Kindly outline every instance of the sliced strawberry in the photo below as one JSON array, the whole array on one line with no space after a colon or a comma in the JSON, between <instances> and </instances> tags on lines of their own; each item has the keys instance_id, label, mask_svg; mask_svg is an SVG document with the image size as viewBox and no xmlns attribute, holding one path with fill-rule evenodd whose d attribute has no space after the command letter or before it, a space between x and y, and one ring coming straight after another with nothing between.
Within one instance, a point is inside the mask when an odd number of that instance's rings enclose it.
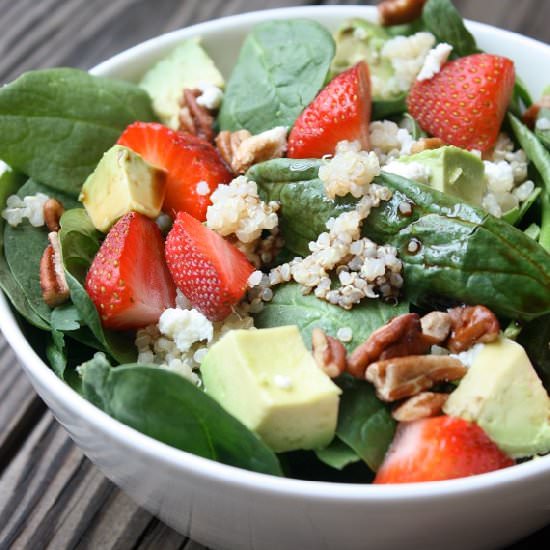
<instances>
[{"instance_id":1,"label":"sliced strawberry","mask_svg":"<svg viewBox=\"0 0 550 550\"><path fill-rule=\"evenodd\" d=\"M400 424L384 461L377 474L374 482L380 484L446 480L485 473L513 465L515 461L506 455L495 445L478 425L459 418L440 416Z\"/></svg>"},{"instance_id":2,"label":"sliced strawberry","mask_svg":"<svg viewBox=\"0 0 550 550\"><path fill-rule=\"evenodd\" d=\"M139 213L131 212L122 217L110 230L94 259L86 277L85 289L99 312L103 326L117 330L141 328L149 324L156 323L164 310L174 306L176 290L164 258L164 245L161 233L155 222Z\"/></svg>"},{"instance_id":3,"label":"sliced strawberry","mask_svg":"<svg viewBox=\"0 0 550 550\"><path fill-rule=\"evenodd\" d=\"M232 175L214 147L206 141L190 134L172 130L158 123L136 122L127 127L117 142L128 147L142 156L147 162L167 171L166 193L163 210L174 218L178 211L185 211L201 221L205 221L207 207L211 204L210 196L220 183L227 183L232 179Z\"/></svg>"},{"instance_id":4,"label":"sliced strawberry","mask_svg":"<svg viewBox=\"0 0 550 550\"><path fill-rule=\"evenodd\" d=\"M290 133L288 143L288 158L320 158L324 155L334 153L337 143L344 140L354 141L359 140L365 150L369 145L369 126L371 111L370 77L367 64L363 60L334 78L317 96L297 119Z\"/></svg>"},{"instance_id":5,"label":"sliced strawberry","mask_svg":"<svg viewBox=\"0 0 550 550\"><path fill-rule=\"evenodd\" d=\"M167 237L165 253L168 266L177 286L196 308L213 321L222 320L230 314L233 306L243 298L247 285L247 281L254 268L248 261L245 255L230 243L185 212L180 211Z\"/></svg>"},{"instance_id":6,"label":"sliced strawberry","mask_svg":"<svg viewBox=\"0 0 550 550\"><path fill-rule=\"evenodd\" d=\"M475 149L486 151L494 146L513 91L515 76L514 65L512 61L506 58L488 54L475 54L446 63L436 75L430 79L422 81L415 81L407 99L408 110L425 131L449 144L468 149Z\"/></svg>"}]
</instances>

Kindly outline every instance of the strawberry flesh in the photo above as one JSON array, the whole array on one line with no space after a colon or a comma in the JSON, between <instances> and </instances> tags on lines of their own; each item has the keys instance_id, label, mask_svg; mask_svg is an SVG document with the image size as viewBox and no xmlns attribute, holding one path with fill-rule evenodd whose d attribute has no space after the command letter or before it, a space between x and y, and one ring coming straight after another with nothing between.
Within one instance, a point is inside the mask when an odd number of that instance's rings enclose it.
<instances>
[{"instance_id":1,"label":"strawberry flesh","mask_svg":"<svg viewBox=\"0 0 550 550\"><path fill-rule=\"evenodd\" d=\"M176 290L165 262L163 251L164 245L161 233L155 222L135 211L125 215L111 228L94 259L88 272L85 283L86 290L97 309L104 327L117 330L137 329L156 322L164 310L174 306Z\"/></svg>"},{"instance_id":2,"label":"strawberry flesh","mask_svg":"<svg viewBox=\"0 0 550 550\"><path fill-rule=\"evenodd\" d=\"M475 54L446 63L436 75L430 79L422 81L415 81L407 99L408 110L426 132L441 139L446 143L467 149L486 151L493 147L498 136L503 119L512 95L515 79L514 63L506 58L488 54Z\"/></svg>"},{"instance_id":3,"label":"strawberry flesh","mask_svg":"<svg viewBox=\"0 0 550 550\"><path fill-rule=\"evenodd\" d=\"M400 424L394 439L376 476L374 483L381 484L446 480L470 476L493 471L513 465L515 461L504 454L479 426L460 418L440 416Z\"/></svg>"},{"instance_id":4,"label":"strawberry flesh","mask_svg":"<svg viewBox=\"0 0 550 550\"><path fill-rule=\"evenodd\" d=\"M149 163L167 171L166 193L163 210L173 218L180 211L185 211L201 221L205 221L207 207L211 204L210 196L220 183L228 183L232 178L232 174L228 169L215 148L208 142L191 134L175 131L157 123L135 122L126 128L117 143L126 146L139 154Z\"/></svg>"},{"instance_id":5,"label":"strawberry flesh","mask_svg":"<svg viewBox=\"0 0 550 550\"><path fill-rule=\"evenodd\" d=\"M177 286L196 309L200 311L212 321L222 320L230 314L233 308L243 297L247 287L247 281L254 268L243 253L230 243L185 212L179 212L167 237L165 253L168 267Z\"/></svg>"},{"instance_id":6,"label":"strawberry flesh","mask_svg":"<svg viewBox=\"0 0 550 550\"><path fill-rule=\"evenodd\" d=\"M337 76L323 89L297 119L290 133L288 143L288 157L293 158L320 158L325 155L334 153L337 143L344 140L354 141L358 140L365 150L369 145L369 126L371 111L370 79L368 66L363 60L354 66Z\"/></svg>"}]
</instances>

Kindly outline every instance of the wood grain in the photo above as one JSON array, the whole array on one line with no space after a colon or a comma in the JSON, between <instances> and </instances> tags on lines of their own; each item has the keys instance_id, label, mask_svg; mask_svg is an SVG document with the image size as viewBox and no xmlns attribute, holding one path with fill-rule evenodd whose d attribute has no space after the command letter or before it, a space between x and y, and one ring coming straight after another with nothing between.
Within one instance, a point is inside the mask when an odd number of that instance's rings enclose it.
<instances>
[{"instance_id":1,"label":"wood grain","mask_svg":"<svg viewBox=\"0 0 550 550\"><path fill-rule=\"evenodd\" d=\"M9 347L0 338L0 550L11 548L94 549L173 549L200 550L204 548L167 527L140 508L101 474L78 450L32 390ZM73 66L86 69L120 51L159 34L201 21L256 9L317 3L297 0L27 0L0 0L0 83L8 82L26 70L55 66ZM478 20L532 36L546 42L550 42L550 3L539 0L454 0L465 17ZM547 547L548 529L514 546L515 550ZM341 0L324 2L328 4L353 4L357 2Z\"/></svg>"}]
</instances>

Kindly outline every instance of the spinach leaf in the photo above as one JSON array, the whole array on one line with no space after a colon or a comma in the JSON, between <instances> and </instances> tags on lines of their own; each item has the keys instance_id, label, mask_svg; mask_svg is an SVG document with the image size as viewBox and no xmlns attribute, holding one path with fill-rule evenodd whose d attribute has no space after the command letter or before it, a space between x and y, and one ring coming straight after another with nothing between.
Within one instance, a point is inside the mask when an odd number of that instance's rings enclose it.
<instances>
[{"instance_id":1,"label":"spinach leaf","mask_svg":"<svg viewBox=\"0 0 550 550\"><path fill-rule=\"evenodd\" d=\"M337 437L334 438L334 439L326 448L315 451L317 458L325 464L338 470L343 470L346 466L359 462L361 458L357 453Z\"/></svg>"},{"instance_id":2,"label":"spinach leaf","mask_svg":"<svg viewBox=\"0 0 550 550\"><path fill-rule=\"evenodd\" d=\"M404 93L392 99L384 99L373 100L372 107L371 120L382 120L405 113L407 109L406 102L407 94Z\"/></svg>"},{"instance_id":3,"label":"spinach leaf","mask_svg":"<svg viewBox=\"0 0 550 550\"><path fill-rule=\"evenodd\" d=\"M154 119L149 98L145 91L130 83L94 76L80 70L65 68L56 68L28 72L0 90L0 157L16 169L43 183L74 197L78 196L83 181L93 170L104 152L113 145L126 126L136 120L149 121Z\"/></svg>"},{"instance_id":4,"label":"spinach leaf","mask_svg":"<svg viewBox=\"0 0 550 550\"><path fill-rule=\"evenodd\" d=\"M426 32L427 30L424 22L422 17L420 17L415 20L409 23L402 24L398 25L393 25L385 27L385 30L389 36L393 37L400 36L410 36L419 32Z\"/></svg>"},{"instance_id":5,"label":"spinach leaf","mask_svg":"<svg viewBox=\"0 0 550 550\"><path fill-rule=\"evenodd\" d=\"M539 237L539 242L545 250L550 251L550 153L539 140L536 135L532 132L517 118L512 114L508 114L509 121L515 136L528 158L533 164L538 171L543 181L543 189L541 194L542 206L542 212L541 229Z\"/></svg>"},{"instance_id":6,"label":"spinach leaf","mask_svg":"<svg viewBox=\"0 0 550 550\"><path fill-rule=\"evenodd\" d=\"M241 50L238 61L228 82L218 121L221 129L233 131L244 128L255 134L279 126L290 127L302 111L314 98L326 81L335 49L333 40L329 32L316 22L304 19L268 21L255 26L246 38Z\"/></svg>"},{"instance_id":7,"label":"spinach leaf","mask_svg":"<svg viewBox=\"0 0 550 550\"><path fill-rule=\"evenodd\" d=\"M532 223L524 230L524 234L528 236L530 238L534 240L538 240L540 233L540 227L536 223Z\"/></svg>"},{"instance_id":8,"label":"spinach leaf","mask_svg":"<svg viewBox=\"0 0 550 550\"><path fill-rule=\"evenodd\" d=\"M218 403L181 376L160 368L137 365L123 365L112 369L103 354L97 354L92 360L82 365L82 386L85 397L114 418L152 437L179 449L224 463L254 471L275 475L282 475L276 455L249 430L221 407Z\"/></svg>"},{"instance_id":9,"label":"spinach leaf","mask_svg":"<svg viewBox=\"0 0 550 550\"><path fill-rule=\"evenodd\" d=\"M529 320L550 311L550 257L546 251L522 232L480 210L424 185L390 174L382 173L376 180L393 191L392 199L373 210L363 225L363 234L376 242L391 244L397 248L404 265L405 293L412 303L421 307L444 303L461 302L486 305L499 315L515 319ZM327 220L352 207L355 201L347 198L331 201L325 196L322 183L318 178L297 183L265 182L259 184L260 194L264 200L279 200L281 204L280 227L288 248L298 255L308 254L307 243L323 231ZM404 201L413 204L413 214L408 218L400 213L399 205ZM415 254L408 251L408 245L413 238L420 243L420 250ZM258 165L255 173L269 173L268 166ZM289 173L294 165L292 159L285 159Z\"/></svg>"},{"instance_id":10,"label":"spinach leaf","mask_svg":"<svg viewBox=\"0 0 550 550\"><path fill-rule=\"evenodd\" d=\"M523 202L519 205L503 214L502 219L509 223L513 225L518 225L521 221L526 213L538 198L542 191L540 187L536 187L529 197Z\"/></svg>"},{"instance_id":11,"label":"spinach leaf","mask_svg":"<svg viewBox=\"0 0 550 550\"><path fill-rule=\"evenodd\" d=\"M518 339L519 343L524 347L534 366L537 370L547 389L550 389L550 315L547 315L529 323L524 326Z\"/></svg>"},{"instance_id":12,"label":"spinach leaf","mask_svg":"<svg viewBox=\"0 0 550 550\"><path fill-rule=\"evenodd\" d=\"M271 301L264 304L263 310L255 316L255 326L259 328L268 328L289 325L297 325L307 346L311 346L311 331L317 327L322 329L328 334L335 337L339 328L348 327L352 329L353 337L351 341L344 344L349 352L368 338L372 332L394 317L409 311L408 304L404 301L396 305L387 304L380 300L365 299L350 311L316 298L313 294L303 295L298 284L292 283L287 283L276 288Z\"/></svg>"},{"instance_id":13,"label":"spinach leaf","mask_svg":"<svg viewBox=\"0 0 550 550\"><path fill-rule=\"evenodd\" d=\"M52 369L59 378L64 379L64 375L67 364L67 352L66 350L64 333L52 328L46 347L46 356Z\"/></svg>"},{"instance_id":14,"label":"spinach leaf","mask_svg":"<svg viewBox=\"0 0 550 550\"><path fill-rule=\"evenodd\" d=\"M339 378L338 383L343 391L340 401L338 424L336 432L338 438L356 452L367 464L373 471L377 470L381 464L394 435L396 423L392 417L388 406L376 397L373 386L365 381L361 381L347 376Z\"/></svg>"},{"instance_id":15,"label":"spinach leaf","mask_svg":"<svg viewBox=\"0 0 550 550\"><path fill-rule=\"evenodd\" d=\"M509 109L515 116L521 117L522 112L524 107L529 107L533 102L530 94L525 84L520 77L516 73L512 97L510 101Z\"/></svg>"},{"instance_id":16,"label":"spinach leaf","mask_svg":"<svg viewBox=\"0 0 550 550\"><path fill-rule=\"evenodd\" d=\"M453 53L460 57L467 56L479 51L473 36L466 28L463 20L461 16L450 0L428 0L423 9L422 19L427 30L436 36L438 42L445 42L453 46Z\"/></svg>"},{"instance_id":17,"label":"spinach leaf","mask_svg":"<svg viewBox=\"0 0 550 550\"><path fill-rule=\"evenodd\" d=\"M51 317L51 325L52 329L63 332L77 330L80 328L80 323L81 319L80 314L74 304L69 302L59 306L52 310Z\"/></svg>"},{"instance_id":18,"label":"spinach leaf","mask_svg":"<svg viewBox=\"0 0 550 550\"><path fill-rule=\"evenodd\" d=\"M421 139L419 138L427 137L427 133L423 131L416 120L408 113L404 113L404 114L399 124L406 129L410 133L414 141Z\"/></svg>"},{"instance_id":19,"label":"spinach leaf","mask_svg":"<svg viewBox=\"0 0 550 550\"><path fill-rule=\"evenodd\" d=\"M100 246L101 233L95 229L86 211L82 208L74 208L65 212L61 218L60 223L61 228L59 232L59 237L62 249L63 259L65 267L83 284L88 270Z\"/></svg>"}]
</instances>

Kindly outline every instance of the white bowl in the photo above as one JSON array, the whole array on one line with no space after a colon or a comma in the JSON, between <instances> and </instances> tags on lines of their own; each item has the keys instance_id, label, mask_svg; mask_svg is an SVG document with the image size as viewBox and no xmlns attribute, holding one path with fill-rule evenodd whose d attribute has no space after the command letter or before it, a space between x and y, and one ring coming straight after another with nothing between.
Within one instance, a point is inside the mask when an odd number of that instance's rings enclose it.
<instances>
[{"instance_id":1,"label":"white bowl","mask_svg":"<svg viewBox=\"0 0 550 550\"><path fill-rule=\"evenodd\" d=\"M1 327L37 391L85 454L113 481L120 486L140 504L176 530L216 549L345 548L397 549L402 547L462 549L499 547L525 535L550 521L550 456L492 473L452 481L386 486L340 484L283 479L241 470L182 452L150 438L114 420L86 401L59 380L30 347L2 295L0 299ZM349 17L357 16L375 19L375 8L360 6L330 6L289 8L244 14L205 23L155 38L118 55L94 68L92 73L135 80L148 67L183 39L200 34L209 52L226 76L230 72L245 34L255 23L271 19L305 17L315 19L332 30ZM550 48L539 42L478 23L468 23L482 49L511 57L516 63L517 71L537 98L546 82L548 72L540 69L550 66Z\"/></svg>"}]
</instances>

